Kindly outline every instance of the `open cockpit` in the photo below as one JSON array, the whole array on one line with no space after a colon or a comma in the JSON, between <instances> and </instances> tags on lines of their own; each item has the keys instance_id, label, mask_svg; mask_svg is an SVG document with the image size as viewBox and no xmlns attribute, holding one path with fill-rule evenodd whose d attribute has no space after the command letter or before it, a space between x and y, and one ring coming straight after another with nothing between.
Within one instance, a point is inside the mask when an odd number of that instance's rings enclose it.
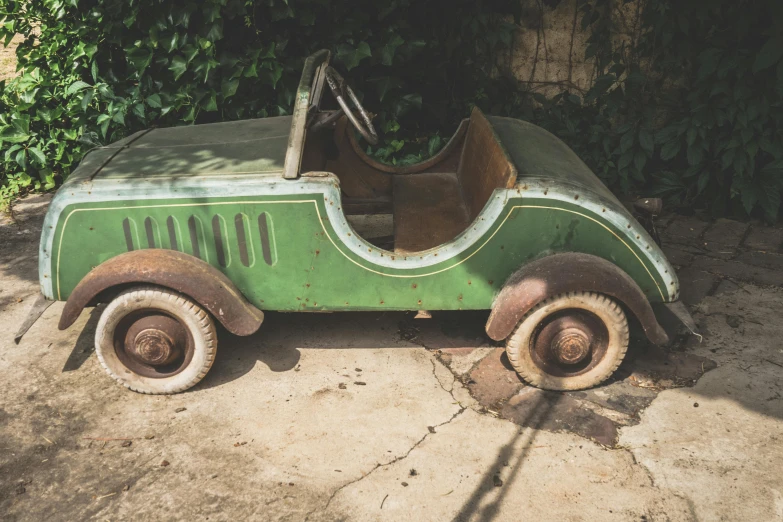
<instances>
[{"instance_id":1,"label":"open cockpit","mask_svg":"<svg viewBox=\"0 0 783 522\"><path fill-rule=\"evenodd\" d=\"M346 117L341 117L335 124L307 134L301 164L301 172L331 172L339 179L343 211L357 233L366 240L382 249L402 253L422 252L450 242L469 227L487 203L496 188L512 188L516 180L516 171L499 142L491 125L479 109L474 109L470 118L463 121L451 139L439 153L422 163L400 167L379 163L362 150Z\"/></svg>"}]
</instances>

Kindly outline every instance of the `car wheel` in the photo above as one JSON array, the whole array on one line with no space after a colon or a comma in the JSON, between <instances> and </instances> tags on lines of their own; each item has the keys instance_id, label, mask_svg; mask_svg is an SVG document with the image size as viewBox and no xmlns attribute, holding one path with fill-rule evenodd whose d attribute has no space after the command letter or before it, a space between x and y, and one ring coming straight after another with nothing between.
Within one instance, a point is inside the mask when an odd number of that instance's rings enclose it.
<instances>
[{"instance_id":1,"label":"car wheel","mask_svg":"<svg viewBox=\"0 0 783 522\"><path fill-rule=\"evenodd\" d=\"M538 304L524 316L508 340L506 350L511 363L521 377L529 384L546 390L578 390L593 387L610 377L623 361L629 342L629 333L627 319L621 307L613 300L603 295L590 292L571 292L552 297Z\"/></svg>"},{"instance_id":2,"label":"car wheel","mask_svg":"<svg viewBox=\"0 0 783 522\"><path fill-rule=\"evenodd\" d=\"M98 323L95 340L96 352L100 363L110 376L121 384L137 392L149 394L173 394L189 389L200 381L212 366L216 354L217 338L213 320L201 307L187 297L175 292L157 287L137 287L121 293L107 306Z\"/></svg>"}]
</instances>

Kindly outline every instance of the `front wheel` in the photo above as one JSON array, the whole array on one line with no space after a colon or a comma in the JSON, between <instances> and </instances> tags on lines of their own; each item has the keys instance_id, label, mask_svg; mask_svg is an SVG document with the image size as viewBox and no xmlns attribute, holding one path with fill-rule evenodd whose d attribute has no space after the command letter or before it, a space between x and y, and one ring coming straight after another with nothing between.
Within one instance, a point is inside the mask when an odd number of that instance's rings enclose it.
<instances>
[{"instance_id":1,"label":"front wheel","mask_svg":"<svg viewBox=\"0 0 783 522\"><path fill-rule=\"evenodd\" d=\"M101 365L112 378L128 388L137 392L149 394L173 394L189 389L200 381L211 367L216 354L217 338L213 320L201 307L187 297L175 292L156 287L136 287L121 293L107 306L98 323L95 341L96 353Z\"/></svg>"},{"instance_id":2,"label":"front wheel","mask_svg":"<svg viewBox=\"0 0 783 522\"><path fill-rule=\"evenodd\" d=\"M550 298L538 304L524 316L508 340L506 351L512 365L521 377L529 384L546 390L579 390L596 386L611 376L624 359L629 341L628 323L622 308L613 300L603 295L590 292L570 292Z\"/></svg>"}]
</instances>

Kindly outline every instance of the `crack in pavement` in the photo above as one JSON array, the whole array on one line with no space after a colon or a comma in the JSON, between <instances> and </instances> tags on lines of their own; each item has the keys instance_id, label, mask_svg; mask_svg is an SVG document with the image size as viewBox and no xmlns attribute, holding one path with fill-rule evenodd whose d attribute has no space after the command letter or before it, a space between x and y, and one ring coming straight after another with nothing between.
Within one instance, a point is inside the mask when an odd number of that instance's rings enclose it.
<instances>
[{"instance_id":1,"label":"crack in pavement","mask_svg":"<svg viewBox=\"0 0 783 522\"><path fill-rule=\"evenodd\" d=\"M321 511L326 511L335 497L344 489L363 480L372 474L378 469L383 467L387 467L405 459L415 449L431 435L436 433L435 429L448 424L455 420L458 416L465 412L468 408L460 403L453 395L453 381L451 391L445 388L436 374L436 368L434 359L429 359L433 365L433 375L441 388L448 393L460 407L449 419L439 424L428 427L428 431L404 453L385 463L378 463L369 471L365 474L340 486L332 493ZM305 521L318 510L320 509L314 509L305 515Z\"/></svg>"}]
</instances>

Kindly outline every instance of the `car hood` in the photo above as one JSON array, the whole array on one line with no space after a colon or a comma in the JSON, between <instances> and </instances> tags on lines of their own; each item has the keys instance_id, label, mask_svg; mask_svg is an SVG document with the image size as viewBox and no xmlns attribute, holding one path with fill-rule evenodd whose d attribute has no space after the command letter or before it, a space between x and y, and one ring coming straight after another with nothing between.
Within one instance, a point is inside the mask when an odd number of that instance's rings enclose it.
<instances>
[{"instance_id":1,"label":"car hood","mask_svg":"<svg viewBox=\"0 0 783 522\"><path fill-rule=\"evenodd\" d=\"M86 155L79 166L68 178L73 182L94 179L152 178L174 178L196 176L212 176L246 174L276 174L282 172L292 120L289 116L220 123L145 130L107 146L94 149Z\"/></svg>"}]
</instances>

